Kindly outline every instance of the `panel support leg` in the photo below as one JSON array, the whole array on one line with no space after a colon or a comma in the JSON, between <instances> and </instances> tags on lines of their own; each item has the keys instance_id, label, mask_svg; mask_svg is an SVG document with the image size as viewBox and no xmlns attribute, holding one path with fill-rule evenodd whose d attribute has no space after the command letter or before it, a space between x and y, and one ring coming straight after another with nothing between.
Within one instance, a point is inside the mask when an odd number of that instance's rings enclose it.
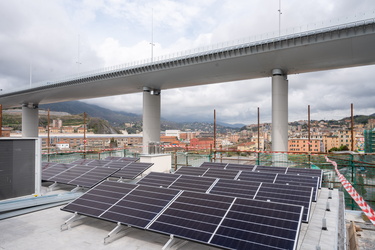
<instances>
[{"instance_id":1,"label":"panel support leg","mask_svg":"<svg viewBox=\"0 0 375 250\"><path fill-rule=\"evenodd\" d=\"M77 191L82 189L83 188L77 185L75 188L70 191L72 193L77 192Z\"/></svg>"},{"instance_id":2,"label":"panel support leg","mask_svg":"<svg viewBox=\"0 0 375 250\"><path fill-rule=\"evenodd\" d=\"M48 185L48 189L49 191L53 191L54 188L58 185L57 182L55 182L49 186Z\"/></svg>"},{"instance_id":3,"label":"panel support leg","mask_svg":"<svg viewBox=\"0 0 375 250\"><path fill-rule=\"evenodd\" d=\"M118 235L120 231L125 230L127 231L119 237L121 237L125 236L130 231L131 227L129 226L128 225L127 227L120 224L122 223L118 222L116 227L109 233L108 233L107 237L104 238L104 244L108 244L109 243L115 239L120 238L118 237L117 238L114 236L118 236Z\"/></svg>"},{"instance_id":4,"label":"panel support leg","mask_svg":"<svg viewBox=\"0 0 375 250\"><path fill-rule=\"evenodd\" d=\"M71 224L76 221L81 219L85 217L86 216L80 215L79 216L77 212L75 212L73 216L66 221L65 222L65 223L61 225L61 231L63 231L67 230L71 228Z\"/></svg>"},{"instance_id":5,"label":"panel support leg","mask_svg":"<svg viewBox=\"0 0 375 250\"><path fill-rule=\"evenodd\" d=\"M181 247L187 243L189 242L185 240L182 240L174 238L174 235L170 235L170 238L167 243L163 246L162 250L171 249L172 249L172 247L175 249L177 249Z\"/></svg>"}]
</instances>

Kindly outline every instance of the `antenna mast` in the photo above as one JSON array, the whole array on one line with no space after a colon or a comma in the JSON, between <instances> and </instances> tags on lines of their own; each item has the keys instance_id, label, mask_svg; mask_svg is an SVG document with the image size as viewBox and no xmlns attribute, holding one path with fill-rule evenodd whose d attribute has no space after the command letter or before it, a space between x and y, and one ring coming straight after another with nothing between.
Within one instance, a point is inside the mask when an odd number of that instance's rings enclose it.
<instances>
[{"instance_id":1,"label":"antenna mast","mask_svg":"<svg viewBox=\"0 0 375 250\"><path fill-rule=\"evenodd\" d=\"M152 25L151 30L151 44L150 42L151 48L151 62L153 62L153 48L155 45L153 42L153 7L152 9L152 23L151 27Z\"/></svg>"},{"instance_id":2,"label":"antenna mast","mask_svg":"<svg viewBox=\"0 0 375 250\"><path fill-rule=\"evenodd\" d=\"M78 45L77 60L76 64L78 65L78 73L80 73L80 66L82 63L80 61L80 35L78 35Z\"/></svg>"},{"instance_id":3,"label":"antenna mast","mask_svg":"<svg viewBox=\"0 0 375 250\"><path fill-rule=\"evenodd\" d=\"M282 15L281 8L281 0L279 0L279 10L278 8L279 16L279 37L281 34L281 13Z\"/></svg>"}]
</instances>

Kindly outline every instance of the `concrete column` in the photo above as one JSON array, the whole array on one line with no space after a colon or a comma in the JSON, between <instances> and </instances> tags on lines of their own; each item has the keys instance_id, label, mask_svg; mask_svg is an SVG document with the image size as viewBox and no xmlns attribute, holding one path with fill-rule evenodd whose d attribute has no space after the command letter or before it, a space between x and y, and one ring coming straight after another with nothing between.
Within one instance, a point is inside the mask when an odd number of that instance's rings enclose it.
<instances>
[{"instance_id":1,"label":"concrete column","mask_svg":"<svg viewBox=\"0 0 375 250\"><path fill-rule=\"evenodd\" d=\"M288 81L286 77L280 69L275 69L271 72L273 73L272 80L272 151L288 151ZM274 165L285 166L286 161L287 159L286 155L275 154L273 158L274 158ZM275 162L279 162L281 164L275 164Z\"/></svg>"},{"instance_id":2,"label":"concrete column","mask_svg":"<svg viewBox=\"0 0 375 250\"><path fill-rule=\"evenodd\" d=\"M38 113L38 105L30 104L24 104L22 108L22 137L38 137L38 126L39 122Z\"/></svg>"},{"instance_id":3,"label":"concrete column","mask_svg":"<svg viewBox=\"0 0 375 250\"><path fill-rule=\"evenodd\" d=\"M160 132L161 124L160 126L161 109L161 105L160 90L157 90L145 87L143 89L143 153L148 155L148 150L149 142L160 142Z\"/></svg>"}]
</instances>

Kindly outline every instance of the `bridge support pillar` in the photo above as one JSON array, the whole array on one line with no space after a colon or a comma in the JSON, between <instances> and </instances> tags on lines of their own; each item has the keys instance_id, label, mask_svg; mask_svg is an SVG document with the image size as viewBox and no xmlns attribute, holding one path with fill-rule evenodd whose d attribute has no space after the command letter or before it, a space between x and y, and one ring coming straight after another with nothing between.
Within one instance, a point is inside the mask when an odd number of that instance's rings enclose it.
<instances>
[{"instance_id":1,"label":"bridge support pillar","mask_svg":"<svg viewBox=\"0 0 375 250\"><path fill-rule=\"evenodd\" d=\"M149 154L149 142L160 143L160 131L161 127L160 123L161 111L161 105L160 90L153 89L148 87L144 87L143 90L143 154Z\"/></svg>"},{"instance_id":2,"label":"bridge support pillar","mask_svg":"<svg viewBox=\"0 0 375 250\"><path fill-rule=\"evenodd\" d=\"M272 77L272 151L284 152L288 152L288 81L286 75L284 75L282 70L278 69L274 69L272 72L273 76ZM287 155L282 153L278 154L274 154L273 159L274 165L281 166L285 166L287 163Z\"/></svg>"},{"instance_id":3,"label":"bridge support pillar","mask_svg":"<svg viewBox=\"0 0 375 250\"><path fill-rule=\"evenodd\" d=\"M22 109L22 137L38 137L38 126L39 122L38 111L38 105L36 104L23 104Z\"/></svg>"}]
</instances>

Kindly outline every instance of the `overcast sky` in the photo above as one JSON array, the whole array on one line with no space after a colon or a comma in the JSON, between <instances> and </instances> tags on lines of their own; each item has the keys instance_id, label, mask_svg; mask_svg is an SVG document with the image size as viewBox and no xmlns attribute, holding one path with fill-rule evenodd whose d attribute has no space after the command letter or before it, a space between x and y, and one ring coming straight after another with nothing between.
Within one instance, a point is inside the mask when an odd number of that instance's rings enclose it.
<instances>
[{"instance_id":1,"label":"overcast sky","mask_svg":"<svg viewBox=\"0 0 375 250\"><path fill-rule=\"evenodd\" d=\"M0 89L9 89L29 86L36 83L91 70L151 58L151 40L155 44L152 55L156 57L195 48L247 37L264 37L266 33L278 35L280 25L282 34L286 30L313 28L336 23L375 17L374 0L287 0L281 0L281 15L279 15L279 0L162 0L158 1L144 0L31 0L2 1L0 3ZM257 122L257 106L261 112L261 122L271 122L271 78L260 79L168 90L162 91L162 117L170 120L187 121L213 121L213 110L216 109L218 120L223 122L248 124ZM311 105L311 119L339 119L350 115L350 104L354 103L354 113L367 115L375 113L375 83L374 78L375 66L352 68L295 75L289 75L289 121L302 120L307 119L307 106ZM87 100L84 101L114 110L119 110L138 114L142 114L142 93Z\"/></svg>"}]
</instances>

